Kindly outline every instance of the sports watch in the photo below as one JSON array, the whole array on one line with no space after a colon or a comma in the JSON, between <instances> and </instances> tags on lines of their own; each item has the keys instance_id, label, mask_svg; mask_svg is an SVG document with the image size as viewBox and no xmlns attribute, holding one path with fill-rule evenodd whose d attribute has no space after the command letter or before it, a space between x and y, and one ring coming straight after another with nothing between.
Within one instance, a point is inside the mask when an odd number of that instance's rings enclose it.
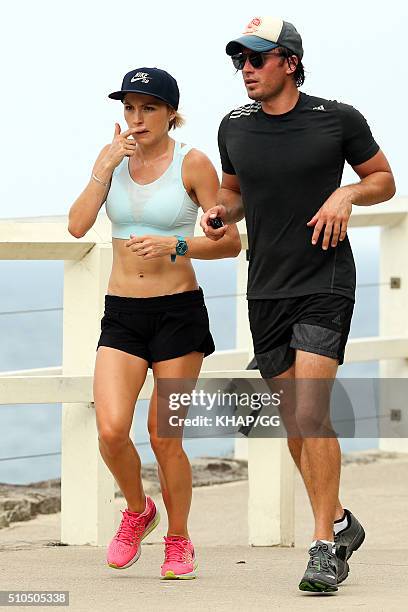
<instances>
[{"instance_id":1,"label":"sports watch","mask_svg":"<svg viewBox=\"0 0 408 612\"><path fill-rule=\"evenodd\" d=\"M171 254L171 262L175 263L177 254L178 256L183 256L187 253L188 249L188 245L183 236L175 235L178 240L175 248L176 250L176 254Z\"/></svg>"}]
</instances>

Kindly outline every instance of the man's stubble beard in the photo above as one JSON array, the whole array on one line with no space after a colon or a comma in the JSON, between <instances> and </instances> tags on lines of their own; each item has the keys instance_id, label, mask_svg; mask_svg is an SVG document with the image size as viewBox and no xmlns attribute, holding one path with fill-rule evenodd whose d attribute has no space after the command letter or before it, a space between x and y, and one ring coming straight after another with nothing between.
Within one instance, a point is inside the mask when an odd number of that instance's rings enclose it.
<instances>
[{"instance_id":1,"label":"man's stubble beard","mask_svg":"<svg viewBox=\"0 0 408 612\"><path fill-rule=\"evenodd\" d=\"M277 97L278 97L283 90L284 89L284 85L283 84L280 86L278 86L268 92L261 93L257 94L253 93L252 95L247 89L247 94L249 98L255 101L264 102L275 99Z\"/></svg>"}]
</instances>

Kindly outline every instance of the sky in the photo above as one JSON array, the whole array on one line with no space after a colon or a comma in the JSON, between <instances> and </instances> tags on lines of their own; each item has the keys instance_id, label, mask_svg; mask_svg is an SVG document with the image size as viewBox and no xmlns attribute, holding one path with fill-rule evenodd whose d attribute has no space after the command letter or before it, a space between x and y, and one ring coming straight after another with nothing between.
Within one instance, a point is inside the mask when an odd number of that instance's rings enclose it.
<instances>
[{"instance_id":1,"label":"sky","mask_svg":"<svg viewBox=\"0 0 408 612\"><path fill-rule=\"evenodd\" d=\"M173 2L158 0L146 4L123 0L115 7L111 0L72 0L68 2L50 0L25 1L3 5L0 49L3 60L1 85L2 125L0 218L67 214L70 206L88 182L94 161L103 146L112 141L115 120L126 130L122 103L106 98L109 93L120 88L123 75L132 68L157 66L166 69L177 79L181 92L180 110L187 120L186 126L171 135L206 152L220 172L216 135L220 120L232 108L248 102L240 73L236 74L225 52L225 43L240 35L252 17L272 14L294 23L303 38L304 62L307 78L302 90L307 93L352 104L366 116L376 139L387 156L395 173L398 195L408 195L408 177L405 172L405 144L407 140L405 105L408 95L405 40L408 9L406 1L390 0L386 3L368 0L336 3L320 0L306 2L298 0L274 5L263 1L253 5L241 0L233 2ZM351 170L345 173L345 182L357 179Z\"/></svg>"}]
</instances>

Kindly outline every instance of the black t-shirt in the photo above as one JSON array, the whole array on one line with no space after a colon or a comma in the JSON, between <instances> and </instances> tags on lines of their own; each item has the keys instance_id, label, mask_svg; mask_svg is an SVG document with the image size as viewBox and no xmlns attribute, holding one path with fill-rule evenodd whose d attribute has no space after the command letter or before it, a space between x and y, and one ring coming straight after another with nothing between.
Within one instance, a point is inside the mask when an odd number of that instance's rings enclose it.
<instances>
[{"instance_id":1,"label":"black t-shirt","mask_svg":"<svg viewBox=\"0 0 408 612\"><path fill-rule=\"evenodd\" d=\"M353 106L308 95L301 92L296 106L289 112L279 115L266 114L262 109L260 101L245 105L229 113L221 122L218 137L222 168L225 173L237 175L244 205L249 247L248 299L282 298L321 293L338 294L354 299L355 289L355 265L348 236L334 248L322 249L323 229L316 245L311 244L313 228L306 225L326 200L340 185L345 161L354 166L369 160L379 149L363 116Z\"/></svg>"}]
</instances>

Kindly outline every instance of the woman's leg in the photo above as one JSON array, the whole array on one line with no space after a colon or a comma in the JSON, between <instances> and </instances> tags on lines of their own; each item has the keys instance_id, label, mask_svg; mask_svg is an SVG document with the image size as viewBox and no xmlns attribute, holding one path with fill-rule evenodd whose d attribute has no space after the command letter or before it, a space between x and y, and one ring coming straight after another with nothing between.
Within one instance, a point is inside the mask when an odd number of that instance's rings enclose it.
<instances>
[{"instance_id":1,"label":"woman's leg","mask_svg":"<svg viewBox=\"0 0 408 612\"><path fill-rule=\"evenodd\" d=\"M153 369L155 384L150 404L148 424L152 448L158 461L160 484L161 482L162 493L168 516L168 535L182 536L189 539L187 523L191 503L192 491L192 477L190 463L182 447L182 439L178 437L172 438L159 438L157 430L157 378L174 378L197 379L200 371L203 359L203 353L193 352L181 357L160 362L153 363Z\"/></svg>"},{"instance_id":2,"label":"woman's leg","mask_svg":"<svg viewBox=\"0 0 408 612\"><path fill-rule=\"evenodd\" d=\"M146 378L148 364L145 360L122 351L108 347L102 346L97 351L94 380L94 397L100 452L106 464L113 475L121 491L126 499L129 511L142 512L145 508L145 497L141 477L141 464L139 456L129 436L136 400Z\"/></svg>"}]
</instances>

